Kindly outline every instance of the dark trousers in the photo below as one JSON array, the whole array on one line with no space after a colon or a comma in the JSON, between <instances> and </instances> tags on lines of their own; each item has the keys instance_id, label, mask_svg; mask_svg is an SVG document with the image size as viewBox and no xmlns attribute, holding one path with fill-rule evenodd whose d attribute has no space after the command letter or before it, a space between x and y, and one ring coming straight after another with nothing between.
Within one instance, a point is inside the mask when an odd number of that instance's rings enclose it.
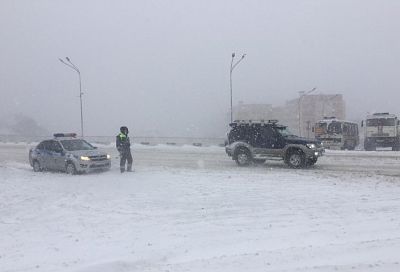
<instances>
[{"instance_id":1,"label":"dark trousers","mask_svg":"<svg viewBox=\"0 0 400 272\"><path fill-rule=\"evenodd\" d=\"M127 171L132 171L132 164L133 160L132 155L130 150L125 150L120 152L120 168L121 172L124 172L125 170L125 165L127 161Z\"/></svg>"}]
</instances>

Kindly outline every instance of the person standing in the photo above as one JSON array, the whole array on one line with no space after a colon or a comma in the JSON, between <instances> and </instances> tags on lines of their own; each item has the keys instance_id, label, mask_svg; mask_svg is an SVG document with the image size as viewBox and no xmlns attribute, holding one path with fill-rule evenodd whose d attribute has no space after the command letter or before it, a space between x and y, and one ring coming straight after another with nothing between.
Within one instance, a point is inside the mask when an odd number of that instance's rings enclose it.
<instances>
[{"instance_id":1,"label":"person standing","mask_svg":"<svg viewBox=\"0 0 400 272\"><path fill-rule=\"evenodd\" d=\"M126 171L128 172L132 172L132 163L133 161L131 152L130 147L130 140L128 136L129 131L127 127L123 125L120 129L120 133L116 136L116 147L120 155L120 169L121 173L125 172L125 165L127 161L127 167Z\"/></svg>"}]
</instances>

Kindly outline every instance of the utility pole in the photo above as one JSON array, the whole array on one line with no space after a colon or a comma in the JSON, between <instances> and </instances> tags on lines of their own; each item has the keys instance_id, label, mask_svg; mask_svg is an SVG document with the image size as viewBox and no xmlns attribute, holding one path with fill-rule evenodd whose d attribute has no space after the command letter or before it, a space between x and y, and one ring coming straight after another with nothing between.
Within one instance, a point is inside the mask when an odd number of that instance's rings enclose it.
<instances>
[{"instance_id":1,"label":"utility pole","mask_svg":"<svg viewBox=\"0 0 400 272\"><path fill-rule=\"evenodd\" d=\"M72 63L69 57L65 57L66 62L63 59L59 58L60 62L74 70L78 73L79 81L79 92L80 104L81 130L81 135L82 139L84 137L83 120L83 109L82 98L83 94L82 89L81 75L80 71L76 65Z\"/></svg>"},{"instance_id":2,"label":"utility pole","mask_svg":"<svg viewBox=\"0 0 400 272\"><path fill-rule=\"evenodd\" d=\"M243 60L246 55L247 54L243 54L241 58L234 64L235 53L232 53L231 63L230 70L230 121L232 124L233 120L233 92L232 79L232 75L233 71L238 64Z\"/></svg>"},{"instance_id":3,"label":"utility pole","mask_svg":"<svg viewBox=\"0 0 400 272\"><path fill-rule=\"evenodd\" d=\"M314 87L314 88L306 92L302 91L299 92L300 96L298 102L298 122L299 136L302 136L302 127L301 122L302 124L302 118L301 114L302 108L301 109L302 103L302 99L307 95L313 92L318 88L316 87Z\"/></svg>"}]
</instances>

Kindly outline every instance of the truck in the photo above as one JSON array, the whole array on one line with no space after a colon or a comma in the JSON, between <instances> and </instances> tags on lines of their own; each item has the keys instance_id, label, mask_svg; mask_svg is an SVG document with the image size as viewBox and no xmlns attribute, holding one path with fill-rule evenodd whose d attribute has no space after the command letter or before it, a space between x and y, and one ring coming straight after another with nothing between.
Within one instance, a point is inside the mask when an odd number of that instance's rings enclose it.
<instances>
[{"instance_id":1,"label":"truck","mask_svg":"<svg viewBox=\"0 0 400 272\"><path fill-rule=\"evenodd\" d=\"M364 149L367 151L374 151L378 147L390 147L394 151L400 150L400 129L399 131L400 122L395 114L391 114L386 112L387 113L376 113L367 116L365 121L364 140ZM362 122L362 126L364 127L364 122Z\"/></svg>"}]
</instances>

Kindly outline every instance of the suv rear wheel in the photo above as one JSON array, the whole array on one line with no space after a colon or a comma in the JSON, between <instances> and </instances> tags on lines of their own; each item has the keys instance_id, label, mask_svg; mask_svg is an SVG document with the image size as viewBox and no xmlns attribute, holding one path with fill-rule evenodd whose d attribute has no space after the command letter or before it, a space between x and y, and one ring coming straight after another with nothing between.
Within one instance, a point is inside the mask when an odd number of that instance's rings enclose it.
<instances>
[{"instance_id":1,"label":"suv rear wheel","mask_svg":"<svg viewBox=\"0 0 400 272\"><path fill-rule=\"evenodd\" d=\"M240 148L236 153L236 163L240 166L247 166L249 165L251 161L251 157L250 152L249 150L245 148Z\"/></svg>"},{"instance_id":2,"label":"suv rear wheel","mask_svg":"<svg viewBox=\"0 0 400 272\"><path fill-rule=\"evenodd\" d=\"M303 152L300 150L296 149L294 150L290 150L287 155L285 161L287 165L293 168L300 168L304 166L305 164L305 156Z\"/></svg>"}]
</instances>

